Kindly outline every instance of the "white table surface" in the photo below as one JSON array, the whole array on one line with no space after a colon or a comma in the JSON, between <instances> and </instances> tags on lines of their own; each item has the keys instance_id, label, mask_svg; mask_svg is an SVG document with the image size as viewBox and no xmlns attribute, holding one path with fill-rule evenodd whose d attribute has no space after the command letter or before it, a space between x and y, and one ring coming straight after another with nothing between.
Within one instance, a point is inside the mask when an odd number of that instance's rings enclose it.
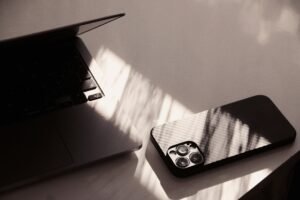
<instances>
[{"instance_id":1,"label":"white table surface","mask_svg":"<svg viewBox=\"0 0 300 200\"><path fill-rule=\"evenodd\" d=\"M193 113L258 94L263 94L269 96L299 133L300 127L300 2L296 0L263 0L259 1L253 0L151 0L85 0L0 0L0 38L14 37L108 15L125 12L126 16L112 23L85 34L82 38L100 66L104 67L108 84L114 89L111 94L118 101L112 112L116 114L119 125L125 127L132 124L137 128L139 135L144 138L144 144L141 150L128 155L108 160L90 167L56 177L0 195L0 199L43 199L47 200L84 199L202 199L211 200L222 199L227 200L236 199L246 192L294 153L300 149L300 137L296 138L295 144L274 150L184 179L179 179L172 176L164 165L149 139L149 131L154 125L181 118Z\"/></svg>"}]
</instances>

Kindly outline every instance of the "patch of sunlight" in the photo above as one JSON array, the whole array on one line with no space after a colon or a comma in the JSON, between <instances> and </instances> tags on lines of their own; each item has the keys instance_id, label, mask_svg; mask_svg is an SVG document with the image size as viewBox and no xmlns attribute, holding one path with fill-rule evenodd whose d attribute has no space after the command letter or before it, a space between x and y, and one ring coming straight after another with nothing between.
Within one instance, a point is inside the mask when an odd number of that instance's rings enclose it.
<instances>
[{"instance_id":1,"label":"patch of sunlight","mask_svg":"<svg viewBox=\"0 0 300 200\"><path fill-rule=\"evenodd\" d=\"M288 8L284 8L282 11L282 12L277 23L277 27L279 31L285 31L289 33L297 33L299 20L298 17L298 16L292 9Z\"/></svg>"},{"instance_id":2,"label":"patch of sunlight","mask_svg":"<svg viewBox=\"0 0 300 200\"><path fill-rule=\"evenodd\" d=\"M276 2L266 0L258 1L251 1L240 1L242 7L240 10L240 23L243 31L255 37L259 43L263 45L268 43L272 36L273 35L279 32L286 32L294 35L298 33L299 16L292 8L288 3Z\"/></svg>"},{"instance_id":3,"label":"patch of sunlight","mask_svg":"<svg viewBox=\"0 0 300 200\"><path fill-rule=\"evenodd\" d=\"M235 179L228 181L222 184L222 196L221 200L232 200L240 198L240 197L252 188L264 178L272 171L268 169L264 169L259 171L258 171L248 175ZM234 190L231 188L235 188Z\"/></svg>"},{"instance_id":4,"label":"patch of sunlight","mask_svg":"<svg viewBox=\"0 0 300 200\"><path fill-rule=\"evenodd\" d=\"M216 6L221 3L225 3L223 2L227 3L225 1L221 0L193 0L199 3L201 2L202 3L207 3L207 5L212 6L210 7ZM239 0L231 0L235 2L237 1L241 1Z\"/></svg>"},{"instance_id":5,"label":"patch of sunlight","mask_svg":"<svg viewBox=\"0 0 300 200\"><path fill-rule=\"evenodd\" d=\"M210 200L234 200L238 199L251 189L257 184L265 178L272 171L269 169L263 169L256 172L249 174L245 176L230 180L220 184L216 185L213 186L197 192L197 194L184 198L182 199L187 200L201 199Z\"/></svg>"},{"instance_id":6,"label":"patch of sunlight","mask_svg":"<svg viewBox=\"0 0 300 200\"><path fill-rule=\"evenodd\" d=\"M236 9L238 16L235 18L239 20L239 24L243 32L254 37L257 42L262 45L266 45L272 39L273 35L278 33L283 32L289 33L294 35L298 34L299 18L300 20L299 14L295 11L294 7L291 2L287 1L258 0L229 0L225 1L219 0L193 0L196 2L205 4L213 9L223 8L219 5L226 5Z\"/></svg>"},{"instance_id":7,"label":"patch of sunlight","mask_svg":"<svg viewBox=\"0 0 300 200\"><path fill-rule=\"evenodd\" d=\"M262 136L262 135L255 132L250 132L250 126L238 119L235 119L233 131L233 135L232 139L233 143L238 145L231 145L229 149L229 156L233 156L238 154L241 152L245 152L250 150L251 149L256 149L267 145L271 142L267 140L268 139ZM225 115L228 119L227 118L228 122L229 122L234 119L231 115L227 113L227 115Z\"/></svg>"},{"instance_id":8,"label":"patch of sunlight","mask_svg":"<svg viewBox=\"0 0 300 200\"><path fill-rule=\"evenodd\" d=\"M141 184L149 191L151 191L151 195L152 194L159 199L169 199L167 196L166 192L164 190L162 186L161 188L160 182L156 174L155 174L148 161L145 161L139 171L135 173L135 178L138 179Z\"/></svg>"},{"instance_id":9,"label":"patch of sunlight","mask_svg":"<svg viewBox=\"0 0 300 200\"><path fill-rule=\"evenodd\" d=\"M268 175L273 171L270 169L262 169L264 170L257 171L251 174L250 177L248 186L248 190L249 190L259 183L261 181Z\"/></svg>"},{"instance_id":10,"label":"patch of sunlight","mask_svg":"<svg viewBox=\"0 0 300 200\"><path fill-rule=\"evenodd\" d=\"M205 190L201 190L199 191L195 194L194 195L183 198L180 199L182 200L193 200L197 199L202 200L202 199L209 200L220 200L221 197L223 192L222 190L222 186L220 183L219 185L215 185L211 187L205 188Z\"/></svg>"},{"instance_id":11,"label":"patch of sunlight","mask_svg":"<svg viewBox=\"0 0 300 200\"><path fill-rule=\"evenodd\" d=\"M98 68L96 78L101 81L99 83L104 92L105 96L93 106L96 112L103 116L125 132L130 132L129 137L132 139L139 138L144 140L144 148L140 151L136 153L139 159L137 167L135 172L135 176L144 187L154 195L160 199L162 198L166 199L167 195L161 186L159 180L151 167L145 157L145 153L147 141L145 142L146 139L149 135L151 128L157 124L158 122L163 123L167 121L176 120L191 114L191 111L188 109L178 101L158 87L140 73L133 68L121 58L109 49L102 47L98 52L95 59L98 64L97 67Z\"/></svg>"},{"instance_id":12,"label":"patch of sunlight","mask_svg":"<svg viewBox=\"0 0 300 200\"><path fill-rule=\"evenodd\" d=\"M183 105L177 101L173 99L170 95L166 94L164 97L160 111L158 119L156 122L156 125L159 125L164 123L167 121L173 121L181 119L187 117L193 113Z\"/></svg>"},{"instance_id":13,"label":"patch of sunlight","mask_svg":"<svg viewBox=\"0 0 300 200\"><path fill-rule=\"evenodd\" d=\"M158 121L167 121L181 118L191 112L184 106L169 95L164 92L158 87L154 85L151 81L135 70L121 58L109 49L103 47L97 52L96 60L100 69L97 77L100 77L100 85L104 92L105 97L98 101L94 108L98 113L114 123L122 130L126 132L129 130L140 138L141 135L145 135L144 133L149 132L153 125Z\"/></svg>"},{"instance_id":14,"label":"patch of sunlight","mask_svg":"<svg viewBox=\"0 0 300 200\"><path fill-rule=\"evenodd\" d=\"M265 44L269 41L270 35L271 26L270 22L266 21L261 21L260 24L259 31L257 35L257 39L260 44Z\"/></svg>"},{"instance_id":15,"label":"patch of sunlight","mask_svg":"<svg viewBox=\"0 0 300 200\"><path fill-rule=\"evenodd\" d=\"M152 133L156 140L160 145L161 149L166 153L169 147L176 144L189 140L195 141L197 143L196 141L201 141L205 134L205 123L207 120L207 115L208 111L204 111L190 117L183 117L181 120L173 122L172 129L172 134L165 134L171 130L169 129L164 126L158 126Z\"/></svg>"},{"instance_id":16,"label":"patch of sunlight","mask_svg":"<svg viewBox=\"0 0 300 200\"><path fill-rule=\"evenodd\" d=\"M101 71L101 78L100 83L101 87L104 92L105 96L101 101L98 106L101 106L101 109L98 109L101 113L103 115L108 119L112 118L114 113L117 108L118 102L121 98L125 88L130 72L131 68L124 61L111 51L107 49L101 48L98 52L96 59Z\"/></svg>"}]
</instances>

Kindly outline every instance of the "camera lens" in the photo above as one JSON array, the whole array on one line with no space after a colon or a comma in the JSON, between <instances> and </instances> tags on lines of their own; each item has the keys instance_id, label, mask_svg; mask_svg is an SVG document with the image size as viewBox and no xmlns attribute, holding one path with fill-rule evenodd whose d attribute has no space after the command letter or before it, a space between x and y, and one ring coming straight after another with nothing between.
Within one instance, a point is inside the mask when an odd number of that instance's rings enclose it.
<instances>
[{"instance_id":1,"label":"camera lens","mask_svg":"<svg viewBox=\"0 0 300 200\"><path fill-rule=\"evenodd\" d=\"M181 157L179 158L177 158L176 161L176 165L181 168L184 168L188 166L189 164L189 160L187 158Z\"/></svg>"},{"instance_id":2,"label":"camera lens","mask_svg":"<svg viewBox=\"0 0 300 200\"><path fill-rule=\"evenodd\" d=\"M189 148L187 146L183 145L179 145L179 147L178 145L176 150L179 155L184 156L188 154L189 152Z\"/></svg>"},{"instance_id":3,"label":"camera lens","mask_svg":"<svg viewBox=\"0 0 300 200\"><path fill-rule=\"evenodd\" d=\"M197 152L193 152L195 153L191 153L189 157L190 157L191 162L195 163L196 164L202 163L203 162L203 158L201 154Z\"/></svg>"}]
</instances>

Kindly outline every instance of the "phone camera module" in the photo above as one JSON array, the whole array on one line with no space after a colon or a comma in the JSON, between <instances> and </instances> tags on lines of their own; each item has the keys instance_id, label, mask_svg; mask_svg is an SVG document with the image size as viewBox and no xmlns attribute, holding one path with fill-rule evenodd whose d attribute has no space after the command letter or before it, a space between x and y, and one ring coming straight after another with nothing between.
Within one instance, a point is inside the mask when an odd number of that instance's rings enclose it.
<instances>
[{"instance_id":1,"label":"phone camera module","mask_svg":"<svg viewBox=\"0 0 300 200\"><path fill-rule=\"evenodd\" d=\"M195 153L191 153L189 157L192 163L199 164L203 162L204 160L202 155L198 152L193 152Z\"/></svg>"},{"instance_id":2,"label":"phone camera module","mask_svg":"<svg viewBox=\"0 0 300 200\"><path fill-rule=\"evenodd\" d=\"M187 141L172 146L168 148L167 155L171 161L174 166L183 170L187 170L189 168L193 168L200 165L204 164L205 160L205 158L201 151L195 142L191 141Z\"/></svg>"},{"instance_id":3,"label":"phone camera module","mask_svg":"<svg viewBox=\"0 0 300 200\"><path fill-rule=\"evenodd\" d=\"M176 159L176 165L181 168L186 168L189 164L189 160L187 158L183 157L180 157Z\"/></svg>"},{"instance_id":4,"label":"phone camera module","mask_svg":"<svg viewBox=\"0 0 300 200\"><path fill-rule=\"evenodd\" d=\"M184 156L188 154L189 152L189 148L185 145L179 145L178 147L177 145L176 151L179 155Z\"/></svg>"}]
</instances>

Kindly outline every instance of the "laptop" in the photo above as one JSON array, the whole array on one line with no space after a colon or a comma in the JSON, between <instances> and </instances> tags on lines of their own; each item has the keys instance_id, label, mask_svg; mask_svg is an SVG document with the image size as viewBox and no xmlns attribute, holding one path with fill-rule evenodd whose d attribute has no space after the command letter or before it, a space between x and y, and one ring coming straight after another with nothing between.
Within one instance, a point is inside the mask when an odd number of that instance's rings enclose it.
<instances>
[{"instance_id":1,"label":"laptop","mask_svg":"<svg viewBox=\"0 0 300 200\"><path fill-rule=\"evenodd\" d=\"M98 65L89 53L79 36L98 27L122 17L123 13L119 14L67 26L16 38L0 40L1 70L1 89L2 93L0 103L1 108L0 121L0 131L1 135L0 146L0 191L6 191L31 182L38 180L111 157L139 149L142 144L140 140L132 139L130 130L123 130L114 122L112 117L105 114L105 93L109 92L102 88L101 81L102 75Z\"/></svg>"}]
</instances>

